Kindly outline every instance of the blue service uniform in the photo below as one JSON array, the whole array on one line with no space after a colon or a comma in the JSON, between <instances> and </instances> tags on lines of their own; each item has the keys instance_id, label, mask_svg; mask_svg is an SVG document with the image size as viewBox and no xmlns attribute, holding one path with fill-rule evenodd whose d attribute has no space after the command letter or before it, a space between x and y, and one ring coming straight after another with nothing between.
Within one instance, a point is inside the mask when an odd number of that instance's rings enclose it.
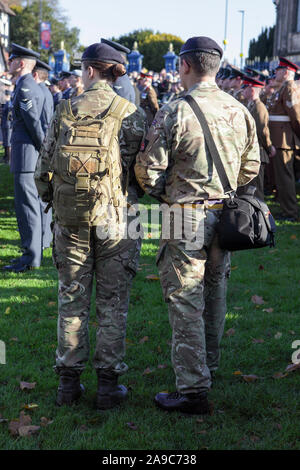
<instances>
[{"instance_id":1,"label":"blue service uniform","mask_svg":"<svg viewBox=\"0 0 300 470\"><path fill-rule=\"evenodd\" d=\"M2 136L3 142L3 146L5 150L5 155L4 159L6 163L8 163L9 155L9 150L11 146L12 124L12 100L9 100L3 105L1 123Z\"/></svg>"},{"instance_id":2,"label":"blue service uniform","mask_svg":"<svg viewBox=\"0 0 300 470\"><path fill-rule=\"evenodd\" d=\"M11 140L12 146L10 168L14 174L15 208L20 235L23 253L19 261L20 265L36 267L40 267L42 256L42 226L40 204L37 190L34 179L34 173L38 156L38 152L42 144L44 137L44 133L42 128L41 119L44 101L44 96L42 91L35 81L31 73L29 73L19 78L17 82L12 104L13 104L13 126Z\"/></svg>"},{"instance_id":3,"label":"blue service uniform","mask_svg":"<svg viewBox=\"0 0 300 470\"><path fill-rule=\"evenodd\" d=\"M116 80L113 84L113 88L116 93L120 96L135 104L136 98L136 96L134 88L127 74L117 78Z\"/></svg>"},{"instance_id":4,"label":"blue service uniform","mask_svg":"<svg viewBox=\"0 0 300 470\"><path fill-rule=\"evenodd\" d=\"M67 100L68 99L70 98L70 94L72 90L72 87L70 87L66 89L62 94L62 98Z\"/></svg>"},{"instance_id":5,"label":"blue service uniform","mask_svg":"<svg viewBox=\"0 0 300 470\"><path fill-rule=\"evenodd\" d=\"M63 98L63 96L62 92L58 92L54 95L53 96L54 109L55 111L56 107Z\"/></svg>"},{"instance_id":6,"label":"blue service uniform","mask_svg":"<svg viewBox=\"0 0 300 470\"><path fill-rule=\"evenodd\" d=\"M42 110L41 119L41 123L44 134L46 135L51 120L53 116L54 111L54 107L53 98L51 93L43 81L42 83L38 83L44 95L44 102ZM46 213L44 212L47 206L40 198L40 204L42 224L42 248L49 248L53 237L51 229L52 215L52 208Z\"/></svg>"}]
</instances>

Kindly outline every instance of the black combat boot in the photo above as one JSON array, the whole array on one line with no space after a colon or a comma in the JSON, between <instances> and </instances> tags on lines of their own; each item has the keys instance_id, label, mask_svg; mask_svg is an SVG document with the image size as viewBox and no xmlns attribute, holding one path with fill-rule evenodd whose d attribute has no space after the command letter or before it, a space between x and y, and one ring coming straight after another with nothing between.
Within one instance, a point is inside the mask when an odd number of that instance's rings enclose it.
<instances>
[{"instance_id":1,"label":"black combat boot","mask_svg":"<svg viewBox=\"0 0 300 470\"><path fill-rule=\"evenodd\" d=\"M82 384L80 384L80 372L75 370L69 369L61 369L59 372L59 383L56 401L56 405L60 406L65 405L71 405L79 399L83 392L84 388Z\"/></svg>"},{"instance_id":2,"label":"black combat boot","mask_svg":"<svg viewBox=\"0 0 300 470\"><path fill-rule=\"evenodd\" d=\"M207 391L202 391L197 393L182 394L178 392L168 393L159 393L156 395L154 400L157 406L167 411L180 411L185 413L196 414L206 414L210 413L210 408L207 397Z\"/></svg>"},{"instance_id":3,"label":"black combat boot","mask_svg":"<svg viewBox=\"0 0 300 470\"><path fill-rule=\"evenodd\" d=\"M110 409L116 406L126 399L128 392L127 388L123 385L118 385L118 375L111 372L104 372L103 370L97 369L98 383L98 388L96 402L96 408L102 410Z\"/></svg>"}]
</instances>

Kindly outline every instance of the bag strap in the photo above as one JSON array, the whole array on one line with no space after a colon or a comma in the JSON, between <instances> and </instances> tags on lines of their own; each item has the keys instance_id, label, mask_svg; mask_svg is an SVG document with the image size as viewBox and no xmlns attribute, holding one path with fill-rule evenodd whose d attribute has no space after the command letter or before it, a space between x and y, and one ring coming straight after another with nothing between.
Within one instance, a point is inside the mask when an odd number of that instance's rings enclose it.
<instances>
[{"instance_id":1,"label":"bag strap","mask_svg":"<svg viewBox=\"0 0 300 470\"><path fill-rule=\"evenodd\" d=\"M225 194L233 192L223 164L217 148L214 141L206 119L203 113L198 104L195 100L191 95L188 95L184 98L188 104L189 104L196 116L204 133L205 141L216 168L219 177Z\"/></svg>"}]
</instances>

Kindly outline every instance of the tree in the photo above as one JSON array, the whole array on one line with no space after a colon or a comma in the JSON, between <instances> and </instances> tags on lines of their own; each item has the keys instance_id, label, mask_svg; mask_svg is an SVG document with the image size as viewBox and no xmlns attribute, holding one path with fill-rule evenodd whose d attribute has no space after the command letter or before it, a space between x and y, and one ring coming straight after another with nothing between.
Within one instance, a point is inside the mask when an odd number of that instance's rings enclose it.
<instances>
[{"instance_id":1,"label":"tree","mask_svg":"<svg viewBox=\"0 0 300 470\"><path fill-rule=\"evenodd\" d=\"M39 22L40 2L36 0L24 7L19 5L11 5L11 8L17 15L11 18L10 29L10 37L11 41L26 47L31 40L32 49L39 50ZM62 12L58 0L42 0L43 21L51 23L51 33L52 50L56 50L60 49L61 42L64 41L65 50L72 55L79 48L79 29L75 27L69 28L67 19ZM43 50L41 53L41 59L47 61L48 52Z\"/></svg>"},{"instance_id":2,"label":"tree","mask_svg":"<svg viewBox=\"0 0 300 470\"><path fill-rule=\"evenodd\" d=\"M263 29L261 33L257 39L253 39L250 41L249 48L248 58L252 60L259 56L262 63L266 57L271 58L273 55L273 50L274 38L275 26L272 27Z\"/></svg>"},{"instance_id":3,"label":"tree","mask_svg":"<svg viewBox=\"0 0 300 470\"><path fill-rule=\"evenodd\" d=\"M154 33L154 31L150 29L144 30L136 30L126 35L121 36L118 38L112 38L112 40L117 41L132 50L135 41L138 41L138 50L144 57L143 64L148 70L159 71L164 67L164 61L163 57L168 51L170 42L174 47L174 51L177 56L184 41L180 37L164 33Z\"/></svg>"}]
</instances>

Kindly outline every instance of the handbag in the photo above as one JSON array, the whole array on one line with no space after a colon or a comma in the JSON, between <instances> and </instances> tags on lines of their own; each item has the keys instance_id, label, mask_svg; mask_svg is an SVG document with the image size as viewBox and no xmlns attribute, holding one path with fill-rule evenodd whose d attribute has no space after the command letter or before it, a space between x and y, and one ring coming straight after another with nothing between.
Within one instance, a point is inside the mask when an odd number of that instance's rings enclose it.
<instances>
[{"instance_id":1,"label":"handbag","mask_svg":"<svg viewBox=\"0 0 300 470\"><path fill-rule=\"evenodd\" d=\"M266 203L257 198L254 194L255 186L250 186L245 194L237 195L235 191L232 189L220 156L214 141L204 114L197 103L191 95L188 95L184 98L191 107L199 121L203 131L206 144L211 156L221 182L225 194L230 197L223 199L223 209L216 227L220 248L232 251L275 246L275 237L276 225L273 217Z\"/></svg>"}]
</instances>

